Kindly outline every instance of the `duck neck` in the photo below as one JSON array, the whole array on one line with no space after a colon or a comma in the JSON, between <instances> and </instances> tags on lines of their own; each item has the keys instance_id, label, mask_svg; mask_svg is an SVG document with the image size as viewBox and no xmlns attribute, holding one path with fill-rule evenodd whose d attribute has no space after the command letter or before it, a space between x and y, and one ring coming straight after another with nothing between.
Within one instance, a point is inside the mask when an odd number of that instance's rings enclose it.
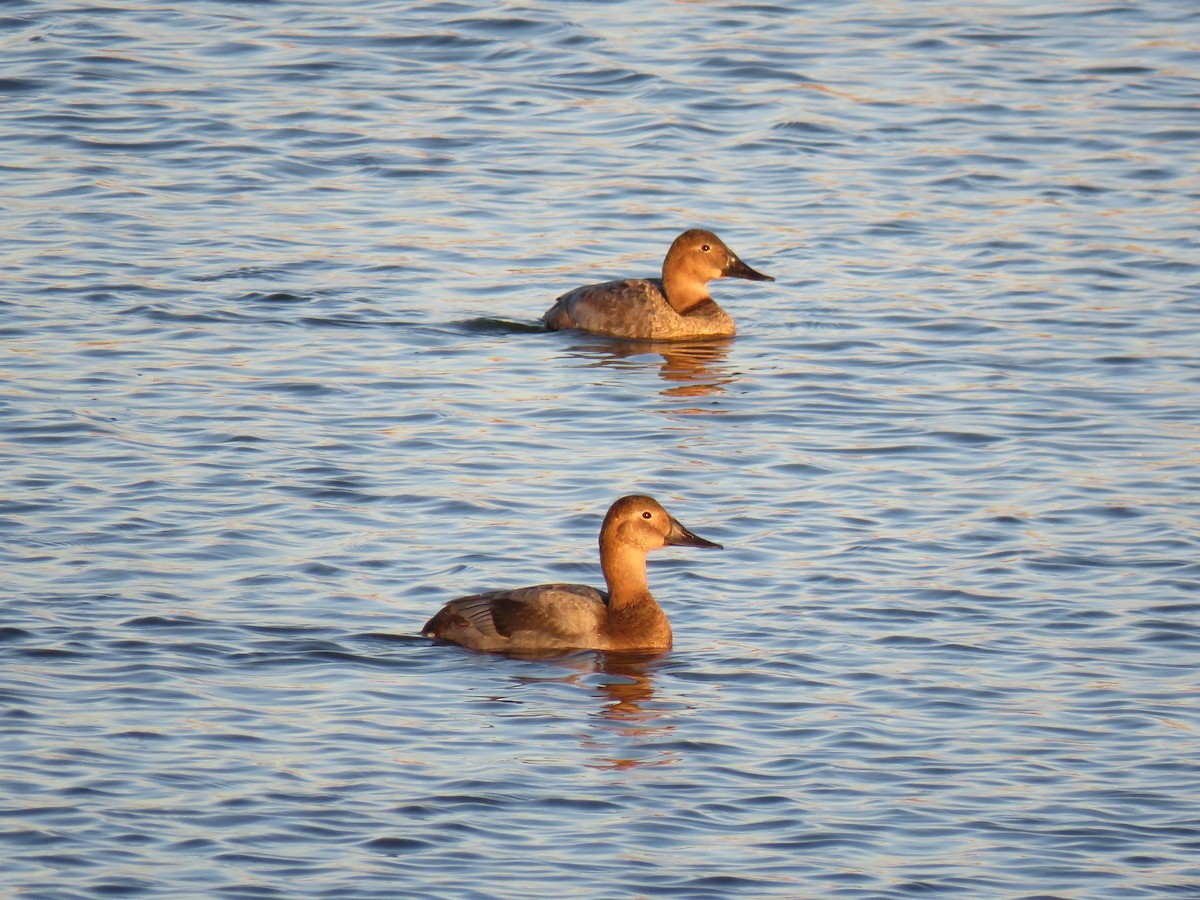
<instances>
[{"instance_id":1,"label":"duck neck","mask_svg":"<svg viewBox=\"0 0 1200 900\"><path fill-rule=\"evenodd\" d=\"M601 566L610 596L609 605L613 610L649 599L653 603L648 587L646 569L646 556L645 552L633 547L617 545L602 538L600 544Z\"/></svg>"},{"instance_id":2,"label":"duck neck","mask_svg":"<svg viewBox=\"0 0 1200 900\"><path fill-rule=\"evenodd\" d=\"M705 284L692 279L664 267L662 274L663 291L669 305L682 316L697 306L711 299L709 295Z\"/></svg>"}]
</instances>

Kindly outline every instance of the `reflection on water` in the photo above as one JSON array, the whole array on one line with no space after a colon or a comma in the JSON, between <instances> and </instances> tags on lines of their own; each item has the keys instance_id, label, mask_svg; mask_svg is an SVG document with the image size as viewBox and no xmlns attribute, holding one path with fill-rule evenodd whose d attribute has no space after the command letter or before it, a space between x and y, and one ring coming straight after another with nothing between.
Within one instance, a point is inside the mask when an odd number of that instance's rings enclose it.
<instances>
[{"instance_id":1,"label":"reflection on water","mask_svg":"<svg viewBox=\"0 0 1200 900\"><path fill-rule=\"evenodd\" d=\"M720 339L690 342L646 341L628 341L588 336L584 338L574 336L569 350L580 357L594 359L602 366L636 358L657 356L661 357L658 373L660 378L670 384L661 390L663 396L683 399L718 394L736 378L726 362L735 339Z\"/></svg>"},{"instance_id":2,"label":"reflection on water","mask_svg":"<svg viewBox=\"0 0 1200 900\"><path fill-rule=\"evenodd\" d=\"M591 760L586 763L590 768L619 770L671 764L679 759L676 749L647 749L646 740L669 735L675 727L662 718L667 711L656 699L656 678L665 671L671 651L620 652L582 651L554 655L521 656L509 655L515 658L536 659L544 665L569 669L570 675L512 676L513 683L532 685L550 683L560 683L586 689L595 695L594 716L597 721L608 723L608 730L580 736L580 751ZM613 741L613 736L623 736L629 740ZM626 750L622 755L615 752L618 746Z\"/></svg>"},{"instance_id":3,"label":"reflection on water","mask_svg":"<svg viewBox=\"0 0 1200 900\"><path fill-rule=\"evenodd\" d=\"M571 674L558 678L515 676L514 682L535 683L551 680L594 688L602 700L597 714L603 718L636 722L650 722L660 713L651 705L655 695L653 677L669 658L670 651L616 652L590 650L570 652L534 652L498 654L515 659L536 660L548 665L571 670Z\"/></svg>"},{"instance_id":4,"label":"reflection on water","mask_svg":"<svg viewBox=\"0 0 1200 900\"><path fill-rule=\"evenodd\" d=\"M607 700L601 714L607 718L644 723L653 720L660 712L649 705L655 698L654 676L668 656L668 652L661 651L652 653L626 653L604 652L598 654L596 672L601 678L591 680Z\"/></svg>"},{"instance_id":5,"label":"reflection on water","mask_svg":"<svg viewBox=\"0 0 1200 900\"><path fill-rule=\"evenodd\" d=\"M660 392L665 396L678 398L699 397L720 392L735 379L726 362L735 338L708 339L699 341L633 341L594 336L572 331L549 332L539 324L491 317L479 317L454 323L454 327L466 334L483 335L522 335L539 334L550 340L569 339L568 350L574 356L595 360L601 365L632 359L655 356L662 357L658 376L671 384Z\"/></svg>"}]
</instances>

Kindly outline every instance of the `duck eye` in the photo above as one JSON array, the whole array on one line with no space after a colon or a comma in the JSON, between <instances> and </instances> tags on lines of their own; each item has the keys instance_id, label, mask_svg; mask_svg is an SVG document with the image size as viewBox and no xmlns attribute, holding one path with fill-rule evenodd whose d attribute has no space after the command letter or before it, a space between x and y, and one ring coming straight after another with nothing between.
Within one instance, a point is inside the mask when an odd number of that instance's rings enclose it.
<instances>
[{"instance_id":1,"label":"duck eye","mask_svg":"<svg viewBox=\"0 0 1200 900\"><path fill-rule=\"evenodd\" d=\"M642 517L645 519L651 519L652 517L652 513L648 511L646 511L642 513Z\"/></svg>"},{"instance_id":2,"label":"duck eye","mask_svg":"<svg viewBox=\"0 0 1200 900\"><path fill-rule=\"evenodd\" d=\"M710 245L706 244L704 244L701 248L703 252L707 252L706 253L710 251Z\"/></svg>"}]
</instances>

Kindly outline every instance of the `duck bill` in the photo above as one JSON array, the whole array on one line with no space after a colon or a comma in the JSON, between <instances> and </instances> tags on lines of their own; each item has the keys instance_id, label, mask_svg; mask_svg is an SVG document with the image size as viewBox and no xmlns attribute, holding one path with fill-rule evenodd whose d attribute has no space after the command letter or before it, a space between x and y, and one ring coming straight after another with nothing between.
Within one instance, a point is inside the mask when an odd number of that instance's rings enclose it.
<instances>
[{"instance_id":1,"label":"duck bill","mask_svg":"<svg viewBox=\"0 0 1200 900\"><path fill-rule=\"evenodd\" d=\"M687 546L703 548L723 549L722 545L705 539L693 533L674 518L670 516L671 529L664 539L666 546Z\"/></svg>"},{"instance_id":2,"label":"duck bill","mask_svg":"<svg viewBox=\"0 0 1200 900\"><path fill-rule=\"evenodd\" d=\"M774 282L774 278L754 270L736 256L731 254L730 260L723 272L723 277L733 277L756 281L769 281Z\"/></svg>"}]
</instances>

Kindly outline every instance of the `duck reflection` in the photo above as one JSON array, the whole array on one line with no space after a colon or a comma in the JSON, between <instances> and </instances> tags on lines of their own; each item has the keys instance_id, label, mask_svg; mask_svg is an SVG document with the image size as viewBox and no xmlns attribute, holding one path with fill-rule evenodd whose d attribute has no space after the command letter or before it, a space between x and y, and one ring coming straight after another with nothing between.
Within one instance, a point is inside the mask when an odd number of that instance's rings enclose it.
<instances>
[{"instance_id":1,"label":"duck reflection","mask_svg":"<svg viewBox=\"0 0 1200 900\"><path fill-rule=\"evenodd\" d=\"M654 700L653 675L667 657L667 651L647 652L605 652L597 653L596 673L604 677L595 679L594 683L601 695L606 698L606 707L598 714L606 719L646 722L659 716L659 710L644 706Z\"/></svg>"},{"instance_id":2,"label":"duck reflection","mask_svg":"<svg viewBox=\"0 0 1200 900\"><path fill-rule=\"evenodd\" d=\"M655 694L654 679L657 672L663 669L670 654L668 650L650 651L580 651L554 655L541 653L511 653L506 655L527 659L534 658L542 662L572 670L571 674L558 678L516 676L515 680L525 683L543 682L550 680L594 688L604 705L595 714L601 719L641 723L653 721L662 712L653 706Z\"/></svg>"},{"instance_id":3,"label":"duck reflection","mask_svg":"<svg viewBox=\"0 0 1200 900\"><path fill-rule=\"evenodd\" d=\"M660 391L665 396L688 398L717 394L736 379L726 363L733 341L729 339L699 341L632 341L598 340L575 343L570 349L579 355L593 358L601 365L625 365L636 357L657 356L661 358L659 365L659 377L669 384Z\"/></svg>"},{"instance_id":4,"label":"duck reflection","mask_svg":"<svg viewBox=\"0 0 1200 900\"><path fill-rule=\"evenodd\" d=\"M636 357L659 356L659 376L669 384L662 391L663 395L683 398L704 396L719 393L736 378L725 364L734 339L728 338L665 341L616 339L579 333L578 338L567 348L571 354L581 358L594 360L600 365L632 365ZM512 335L535 332L544 333L544 327L526 322L492 318L475 318L454 323L456 328L467 334Z\"/></svg>"}]
</instances>

